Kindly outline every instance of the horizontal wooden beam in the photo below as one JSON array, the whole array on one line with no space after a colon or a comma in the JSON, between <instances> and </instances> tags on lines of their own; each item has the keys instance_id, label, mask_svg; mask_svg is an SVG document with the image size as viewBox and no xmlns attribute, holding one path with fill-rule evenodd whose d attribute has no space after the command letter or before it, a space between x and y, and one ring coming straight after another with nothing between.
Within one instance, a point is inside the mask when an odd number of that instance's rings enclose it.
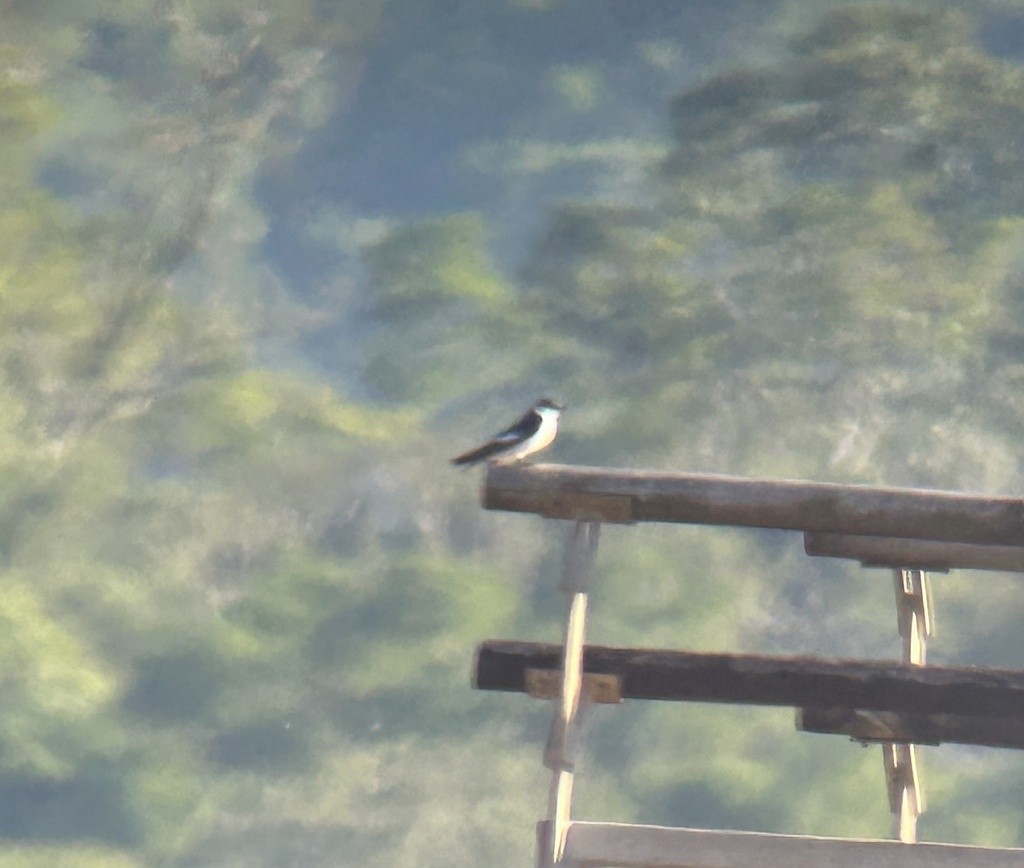
<instances>
[{"instance_id":1,"label":"horizontal wooden beam","mask_svg":"<svg viewBox=\"0 0 1024 868\"><path fill-rule=\"evenodd\" d=\"M930 490L885 488L826 483L554 465L492 464L488 468L483 494L484 508L533 513L552 518L609 522L670 522L753 527L923 539L989 545L1024 546L1024 500L1014 497L988 496Z\"/></svg>"},{"instance_id":2,"label":"horizontal wooden beam","mask_svg":"<svg viewBox=\"0 0 1024 868\"><path fill-rule=\"evenodd\" d=\"M913 666L895 662L709 653L587 646L584 652L584 672L618 676L623 699L690 701L802 707L834 707L928 714L993 715L1018 717L1024 723L1024 672L971 667ZM560 669L562 645L513 641L491 640L478 646L474 670L474 687L486 690L525 692L527 669Z\"/></svg>"},{"instance_id":3,"label":"horizontal wooden beam","mask_svg":"<svg viewBox=\"0 0 1024 868\"><path fill-rule=\"evenodd\" d=\"M1024 547L944 542L924 540L814 532L804 533L804 548L807 555L857 560L867 567L919 569L937 572L947 572L951 569L968 569L1024 573Z\"/></svg>"},{"instance_id":4,"label":"horizontal wooden beam","mask_svg":"<svg viewBox=\"0 0 1024 868\"><path fill-rule=\"evenodd\" d=\"M1024 864L1024 849L1000 849L933 843L906 844L895 841L832 838L575 821L569 825L564 860L577 868L637 868L651 866L663 868L794 868L931 868L1021 868ZM539 837L544 838L546 823L540 823Z\"/></svg>"},{"instance_id":5,"label":"horizontal wooden beam","mask_svg":"<svg viewBox=\"0 0 1024 868\"><path fill-rule=\"evenodd\" d=\"M936 745L946 743L967 744L1001 748L1024 749L1024 721L1015 717L964 715L932 715L833 708L807 708L798 710L797 728L806 732L846 735L855 740L866 742L889 742Z\"/></svg>"}]
</instances>

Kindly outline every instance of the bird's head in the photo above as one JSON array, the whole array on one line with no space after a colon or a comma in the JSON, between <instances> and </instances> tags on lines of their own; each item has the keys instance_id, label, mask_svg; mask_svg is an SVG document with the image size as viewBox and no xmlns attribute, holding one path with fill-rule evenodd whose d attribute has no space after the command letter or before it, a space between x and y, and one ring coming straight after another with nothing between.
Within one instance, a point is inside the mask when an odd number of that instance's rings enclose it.
<instances>
[{"instance_id":1,"label":"bird's head","mask_svg":"<svg viewBox=\"0 0 1024 868\"><path fill-rule=\"evenodd\" d=\"M564 405L559 404L547 397L542 397L535 403L535 409L539 411L542 410L554 411L555 413L559 413L565 409Z\"/></svg>"}]
</instances>

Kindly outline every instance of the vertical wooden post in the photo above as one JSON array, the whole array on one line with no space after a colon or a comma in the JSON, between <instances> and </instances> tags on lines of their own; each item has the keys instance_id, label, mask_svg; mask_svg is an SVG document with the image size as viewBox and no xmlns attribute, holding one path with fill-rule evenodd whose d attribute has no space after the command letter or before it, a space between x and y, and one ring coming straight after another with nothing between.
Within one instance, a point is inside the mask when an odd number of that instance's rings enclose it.
<instances>
[{"instance_id":1,"label":"vertical wooden post","mask_svg":"<svg viewBox=\"0 0 1024 868\"><path fill-rule=\"evenodd\" d=\"M560 701L556 707L544 756L544 765L553 772L550 787L547 820L539 837L540 850L538 864L542 868L561 864L570 823L575 763L579 739L579 725L586 701L583 689L583 656L589 584L599 537L600 524L579 521L572 524L567 537L560 588L567 598L568 608L562 658L562 683Z\"/></svg>"},{"instance_id":2,"label":"vertical wooden post","mask_svg":"<svg viewBox=\"0 0 1024 868\"><path fill-rule=\"evenodd\" d=\"M924 666L926 661L926 643L933 630L933 620L929 579L926 571L912 569L893 569L893 575L896 598L898 627L902 643L902 658L905 663L916 666ZM924 807L914 744L882 744L885 774L893 822L893 836L904 843L915 843L917 839L917 820Z\"/></svg>"}]
</instances>

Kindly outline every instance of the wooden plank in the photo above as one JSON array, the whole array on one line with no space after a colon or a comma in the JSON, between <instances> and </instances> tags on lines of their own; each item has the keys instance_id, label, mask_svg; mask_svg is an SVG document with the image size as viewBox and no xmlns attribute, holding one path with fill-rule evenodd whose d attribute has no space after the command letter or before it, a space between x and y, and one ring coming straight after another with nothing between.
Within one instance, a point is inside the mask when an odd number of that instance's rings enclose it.
<instances>
[{"instance_id":1,"label":"wooden plank","mask_svg":"<svg viewBox=\"0 0 1024 868\"><path fill-rule=\"evenodd\" d=\"M838 706L860 709L931 714L990 715L1024 717L1024 672L973 667L915 666L894 662L708 653L588 646L584 650L584 672L618 676L624 699L715 702L803 707ZM475 663L474 684L478 689L526 692L526 669L560 669L563 646L553 644L491 640L478 646Z\"/></svg>"},{"instance_id":2,"label":"wooden plank","mask_svg":"<svg viewBox=\"0 0 1024 868\"><path fill-rule=\"evenodd\" d=\"M806 732L846 735L861 742L892 742L933 745L952 743L1016 749L1024 749L1024 720L1012 717L965 715L933 715L832 708L806 708L798 710L797 728Z\"/></svg>"},{"instance_id":3,"label":"wooden plank","mask_svg":"<svg viewBox=\"0 0 1024 868\"><path fill-rule=\"evenodd\" d=\"M969 846L925 843L909 844L893 841L832 838L575 821L569 827L565 855L566 862L576 868L637 868L651 866L662 868L825 868L993 868L1023 868L1024 849L993 849Z\"/></svg>"},{"instance_id":4,"label":"wooden plank","mask_svg":"<svg viewBox=\"0 0 1024 868\"><path fill-rule=\"evenodd\" d=\"M866 567L918 569L933 572L947 572L951 569L971 569L991 571L1024 572L1024 547L941 542L934 541L813 532L804 533L804 549L808 555L856 560Z\"/></svg>"},{"instance_id":5,"label":"wooden plank","mask_svg":"<svg viewBox=\"0 0 1024 868\"><path fill-rule=\"evenodd\" d=\"M598 704L620 704L622 700L620 683L617 677L606 675L584 674L582 678L582 694L586 701ZM560 699L563 679L561 671L528 669L525 674L526 692L534 699Z\"/></svg>"},{"instance_id":6,"label":"wooden plank","mask_svg":"<svg viewBox=\"0 0 1024 868\"><path fill-rule=\"evenodd\" d=\"M484 508L533 513L553 518L617 522L648 521L740 526L923 539L991 545L1024 546L1024 499L916 489L884 488L786 480L751 479L723 476L639 471L557 465L495 464L488 467L483 494Z\"/></svg>"}]
</instances>

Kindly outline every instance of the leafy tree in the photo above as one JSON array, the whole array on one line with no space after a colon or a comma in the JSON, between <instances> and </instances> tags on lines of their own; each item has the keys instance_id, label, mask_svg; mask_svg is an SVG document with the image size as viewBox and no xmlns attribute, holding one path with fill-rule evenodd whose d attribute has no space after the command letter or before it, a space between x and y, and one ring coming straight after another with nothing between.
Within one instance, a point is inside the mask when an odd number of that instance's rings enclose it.
<instances>
[{"instance_id":1,"label":"leafy tree","mask_svg":"<svg viewBox=\"0 0 1024 868\"><path fill-rule=\"evenodd\" d=\"M0 602L8 701L0 711L0 862L6 865L234 864L499 865L522 861L545 788L538 755L548 711L514 696L474 696L465 682L472 643L492 635L556 636L561 529L479 511L467 476L451 474L445 459L517 406L551 390L572 405L552 456L572 460L1010 490L1019 487L1020 277L1020 68L984 50L985 2L941 10L915 3L824 12L821 3L652 5L642 15L580 4L484 4L443 15L412 3L50 2L7 7L0 51L0 187ZM877 756L792 732L788 715L630 706L596 718L581 807L592 816L842 834L884 834L885 808ZM613 643L884 655L896 649L887 583L848 567L837 582L770 534L609 527L602 541L592 638ZM934 838L1014 842L1016 801L993 796L1006 771L946 753L928 765ZM939 657L1001 663L1017 654L1013 585L994 578L980 607L971 581L953 578L941 585ZM513 282L505 268L527 233L515 198L529 187L579 194L554 209ZM323 174L359 174L358 148L323 154L369 129L399 182L374 192L375 174L335 188ZM632 96L681 81L668 142L655 139ZM739 69L730 43L766 36L772 39ZM474 77L474 109L446 126L459 91ZM618 21L607 41L562 45L563 33L602 33ZM442 175L473 194L427 197ZM718 58L715 74L693 82L696 55ZM423 217L405 221L390 200L406 195ZM425 159L410 176L395 170L408 153Z\"/></svg>"}]
</instances>

